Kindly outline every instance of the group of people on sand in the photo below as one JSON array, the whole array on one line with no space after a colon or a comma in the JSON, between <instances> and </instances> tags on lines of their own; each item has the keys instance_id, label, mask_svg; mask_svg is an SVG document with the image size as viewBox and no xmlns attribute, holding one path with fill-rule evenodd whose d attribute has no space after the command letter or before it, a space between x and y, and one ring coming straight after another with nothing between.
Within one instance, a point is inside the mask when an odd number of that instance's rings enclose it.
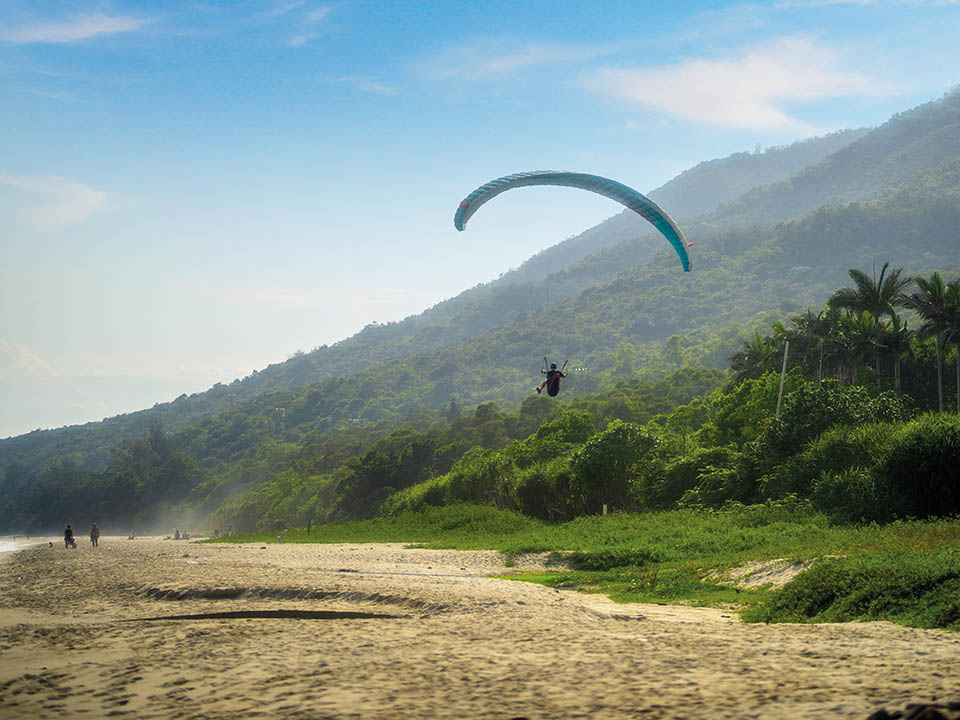
<instances>
[{"instance_id":1,"label":"group of people on sand","mask_svg":"<svg viewBox=\"0 0 960 720\"><path fill-rule=\"evenodd\" d=\"M72 548L76 550L77 546L71 525L67 524L64 533L65 548L68 549ZM89 534L92 546L97 547L99 542L100 532L98 525L94 521Z\"/></svg>"}]
</instances>

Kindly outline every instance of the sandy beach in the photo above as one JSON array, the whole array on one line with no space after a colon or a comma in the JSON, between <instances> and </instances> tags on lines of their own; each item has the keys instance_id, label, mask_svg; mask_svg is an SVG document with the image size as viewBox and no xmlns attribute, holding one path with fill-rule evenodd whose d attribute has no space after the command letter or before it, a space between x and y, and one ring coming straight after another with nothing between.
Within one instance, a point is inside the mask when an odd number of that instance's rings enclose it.
<instances>
[{"instance_id":1,"label":"sandy beach","mask_svg":"<svg viewBox=\"0 0 960 720\"><path fill-rule=\"evenodd\" d=\"M598 596L485 577L491 574L542 567L540 557L507 568L497 553L406 549L401 545L206 545L150 538L132 540L104 537L98 549L81 540L78 550L65 551L60 543L0 557L0 717L264 718L864 718L883 705L893 711L910 703L960 699L960 634L908 629L885 623L749 626L725 611L653 605L618 605Z\"/></svg>"}]
</instances>

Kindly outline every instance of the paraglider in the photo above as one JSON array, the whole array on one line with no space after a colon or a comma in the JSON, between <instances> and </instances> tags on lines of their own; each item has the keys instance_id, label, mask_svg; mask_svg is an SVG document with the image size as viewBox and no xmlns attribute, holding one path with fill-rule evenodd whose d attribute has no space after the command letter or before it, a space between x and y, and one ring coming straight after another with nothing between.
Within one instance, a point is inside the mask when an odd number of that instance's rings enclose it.
<instances>
[{"instance_id":1,"label":"paraglider","mask_svg":"<svg viewBox=\"0 0 960 720\"><path fill-rule=\"evenodd\" d=\"M690 271L691 264L687 249L692 243L687 242L682 231L673 219L657 204L632 188L610 179L583 173L548 171L534 171L505 176L491 181L481 186L468 195L460 204L455 214L454 225L458 231L463 231L468 220L481 206L501 193L514 188L541 185L574 187L594 192L614 200L642 216L656 227L673 246L679 257L684 271Z\"/></svg>"},{"instance_id":2,"label":"paraglider","mask_svg":"<svg viewBox=\"0 0 960 720\"><path fill-rule=\"evenodd\" d=\"M563 371L569 361L565 361L562 367L559 370L556 363L549 363L549 369L546 369L547 361L545 356L544 361L545 366L540 372L547 376L536 390L538 394L542 392L543 388L546 387L548 396L555 397L559 392L561 379L566 377Z\"/></svg>"}]
</instances>

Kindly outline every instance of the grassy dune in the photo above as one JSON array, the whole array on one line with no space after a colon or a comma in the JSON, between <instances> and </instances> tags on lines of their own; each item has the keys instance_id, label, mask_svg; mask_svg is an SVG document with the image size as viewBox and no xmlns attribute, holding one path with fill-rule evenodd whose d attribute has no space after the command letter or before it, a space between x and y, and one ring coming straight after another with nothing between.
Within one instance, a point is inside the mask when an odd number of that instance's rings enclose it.
<instances>
[{"instance_id":1,"label":"grassy dune","mask_svg":"<svg viewBox=\"0 0 960 720\"><path fill-rule=\"evenodd\" d=\"M960 629L960 520L907 521L881 525L838 525L801 503L786 502L734 507L719 511L687 510L582 517L564 524L547 524L510 511L487 507L463 505L364 521L289 530L286 542L400 542L434 548L493 549L510 556L528 552L555 552L566 569L548 573L511 575L512 579L606 594L617 601L675 603L725 607L740 611L744 620L756 622L841 622L859 620L888 620L909 626ZM730 569L773 559L814 563L781 588L764 587L744 588L721 582ZM220 538L219 542L277 542L276 532Z\"/></svg>"}]
</instances>

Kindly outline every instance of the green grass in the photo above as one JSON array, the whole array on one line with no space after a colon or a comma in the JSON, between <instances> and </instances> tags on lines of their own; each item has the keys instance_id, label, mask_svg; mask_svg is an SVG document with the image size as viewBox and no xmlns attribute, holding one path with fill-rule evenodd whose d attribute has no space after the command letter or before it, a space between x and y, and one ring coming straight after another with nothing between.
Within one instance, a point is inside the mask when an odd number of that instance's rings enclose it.
<instances>
[{"instance_id":1,"label":"green grass","mask_svg":"<svg viewBox=\"0 0 960 720\"><path fill-rule=\"evenodd\" d=\"M764 589L741 589L704 580L703 568L698 566L672 567L658 564L645 567L627 567L601 571L582 571L535 573L501 576L508 579L531 582L559 589L570 589L584 592L603 593L616 602L637 602L667 604L680 603L708 607L734 608L738 610L758 606L770 592Z\"/></svg>"},{"instance_id":2,"label":"green grass","mask_svg":"<svg viewBox=\"0 0 960 720\"><path fill-rule=\"evenodd\" d=\"M582 517L564 524L548 524L506 510L466 505L438 508L386 518L315 527L308 536L305 529L289 530L286 542L401 542L424 547L499 550L509 558L525 552L555 552L563 554L572 571L510 575L512 579L609 595L614 601L680 603L739 609L745 620L757 622L829 622L860 620L889 620L903 625L960 629L960 520L914 521L862 526L840 525L794 501L752 506L738 506L720 511L688 510ZM714 582L717 573L752 562L777 559L818 561L781 589L739 589ZM277 532L227 537L212 542L276 542Z\"/></svg>"}]
</instances>

